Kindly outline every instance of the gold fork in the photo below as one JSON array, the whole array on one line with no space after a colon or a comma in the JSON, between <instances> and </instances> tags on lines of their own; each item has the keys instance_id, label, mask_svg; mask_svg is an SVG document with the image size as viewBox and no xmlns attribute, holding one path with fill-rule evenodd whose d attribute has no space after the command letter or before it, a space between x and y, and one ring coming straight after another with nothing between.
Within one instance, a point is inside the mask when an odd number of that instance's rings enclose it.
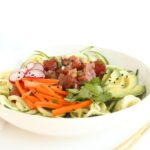
<instances>
[{"instance_id":1,"label":"gold fork","mask_svg":"<svg viewBox=\"0 0 150 150\"><path fill-rule=\"evenodd\" d=\"M149 122L146 124L140 129L130 137L118 146L112 150L130 150L133 145L139 140L150 127L150 122Z\"/></svg>"}]
</instances>

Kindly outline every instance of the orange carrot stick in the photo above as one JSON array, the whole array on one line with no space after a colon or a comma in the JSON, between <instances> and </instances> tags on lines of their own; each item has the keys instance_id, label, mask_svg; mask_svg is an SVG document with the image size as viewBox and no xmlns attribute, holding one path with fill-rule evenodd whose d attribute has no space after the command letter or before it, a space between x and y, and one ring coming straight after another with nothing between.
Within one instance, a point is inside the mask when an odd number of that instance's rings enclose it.
<instances>
[{"instance_id":1,"label":"orange carrot stick","mask_svg":"<svg viewBox=\"0 0 150 150\"><path fill-rule=\"evenodd\" d=\"M44 97L39 93L34 93L35 96L41 101L46 101Z\"/></svg>"},{"instance_id":2,"label":"orange carrot stick","mask_svg":"<svg viewBox=\"0 0 150 150\"><path fill-rule=\"evenodd\" d=\"M74 102L68 102L66 101L62 98L58 98L51 96L46 95L41 93L38 94L49 101L54 101L52 100L56 101L57 104L64 105L71 105L76 103Z\"/></svg>"},{"instance_id":3,"label":"orange carrot stick","mask_svg":"<svg viewBox=\"0 0 150 150\"><path fill-rule=\"evenodd\" d=\"M65 106L70 105L78 104L75 102L69 102L62 98L58 98L60 99L57 99L57 103Z\"/></svg>"},{"instance_id":4,"label":"orange carrot stick","mask_svg":"<svg viewBox=\"0 0 150 150\"><path fill-rule=\"evenodd\" d=\"M47 108L54 109L62 107L63 106L55 103L49 102L36 102L35 105L37 107L42 107Z\"/></svg>"},{"instance_id":5,"label":"orange carrot stick","mask_svg":"<svg viewBox=\"0 0 150 150\"><path fill-rule=\"evenodd\" d=\"M32 102L34 103L38 101L40 101L37 97L33 96L31 96L27 95L26 98Z\"/></svg>"},{"instance_id":6,"label":"orange carrot stick","mask_svg":"<svg viewBox=\"0 0 150 150\"><path fill-rule=\"evenodd\" d=\"M46 95L51 96L51 95L48 90L44 90L46 89L44 88L40 85L36 87L36 90L41 93Z\"/></svg>"},{"instance_id":7,"label":"orange carrot stick","mask_svg":"<svg viewBox=\"0 0 150 150\"><path fill-rule=\"evenodd\" d=\"M40 93L38 93L39 95L46 99L50 101L51 100L57 100L57 98L50 96Z\"/></svg>"},{"instance_id":8,"label":"orange carrot stick","mask_svg":"<svg viewBox=\"0 0 150 150\"><path fill-rule=\"evenodd\" d=\"M26 92L25 91L22 87L19 81L17 80L16 79L15 84L21 95L22 95Z\"/></svg>"},{"instance_id":9,"label":"orange carrot stick","mask_svg":"<svg viewBox=\"0 0 150 150\"><path fill-rule=\"evenodd\" d=\"M52 111L53 116L57 116L62 114L65 113L70 112L77 109L85 107L89 107L91 103L91 101L89 100L87 100L83 102L80 102L77 104L69 106L66 106L53 110Z\"/></svg>"},{"instance_id":10,"label":"orange carrot stick","mask_svg":"<svg viewBox=\"0 0 150 150\"><path fill-rule=\"evenodd\" d=\"M35 82L45 83L53 85L58 83L58 80L56 79L50 79L36 78L24 78L21 80L26 81L34 81L32 82L36 81Z\"/></svg>"},{"instance_id":11,"label":"orange carrot stick","mask_svg":"<svg viewBox=\"0 0 150 150\"><path fill-rule=\"evenodd\" d=\"M49 94L52 96L56 97L57 98L63 98L61 96L56 93L50 88L47 86L43 84L43 85L40 86L43 87L48 93Z\"/></svg>"},{"instance_id":12,"label":"orange carrot stick","mask_svg":"<svg viewBox=\"0 0 150 150\"><path fill-rule=\"evenodd\" d=\"M34 82L28 81L27 80L25 81L24 82L25 87L30 88L32 88L33 86L33 88L41 84L42 83L36 82Z\"/></svg>"},{"instance_id":13,"label":"orange carrot stick","mask_svg":"<svg viewBox=\"0 0 150 150\"><path fill-rule=\"evenodd\" d=\"M62 90L62 86L58 85L58 88Z\"/></svg>"},{"instance_id":14,"label":"orange carrot stick","mask_svg":"<svg viewBox=\"0 0 150 150\"><path fill-rule=\"evenodd\" d=\"M64 96L68 95L68 92L64 91L60 89L55 86L51 86L51 89L60 94L64 95Z\"/></svg>"},{"instance_id":15,"label":"orange carrot stick","mask_svg":"<svg viewBox=\"0 0 150 150\"><path fill-rule=\"evenodd\" d=\"M35 109L35 105L27 98L22 99L24 100L27 105L30 109Z\"/></svg>"}]
</instances>

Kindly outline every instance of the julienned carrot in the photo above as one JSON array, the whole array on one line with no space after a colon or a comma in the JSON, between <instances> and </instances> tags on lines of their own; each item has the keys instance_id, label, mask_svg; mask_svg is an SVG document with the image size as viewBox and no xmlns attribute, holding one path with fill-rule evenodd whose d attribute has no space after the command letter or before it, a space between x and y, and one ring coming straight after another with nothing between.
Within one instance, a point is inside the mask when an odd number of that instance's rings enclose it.
<instances>
[{"instance_id":1,"label":"julienned carrot","mask_svg":"<svg viewBox=\"0 0 150 150\"><path fill-rule=\"evenodd\" d=\"M28 81L24 81L24 83L25 87L30 88L31 88L41 85L39 84L43 84L44 83L34 82ZM49 85L48 83L47 85Z\"/></svg>"},{"instance_id":2,"label":"julienned carrot","mask_svg":"<svg viewBox=\"0 0 150 150\"><path fill-rule=\"evenodd\" d=\"M32 92L33 94L37 92L37 90L33 87L31 87L27 89L31 90L29 91Z\"/></svg>"},{"instance_id":3,"label":"julienned carrot","mask_svg":"<svg viewBox=\"0 0 150 150\"><path fill-rule=\"evenodd\" d=\"M52 100L56 101L57 104L64 105L68 105L77 104L74 102L68 102L66 101L62 98L57 98L52 96L44 95L46 94L39 93L38 95L42 96L44 98L49 101L54 101Z\"/></svg>"},{"instance_id":4,"label":"julienned carrot","mask_svg":"<svg viewBox=\"0 0 150 150\"><path fill-rule=\"evenodd\" d=\"M70 112L77 109L85 107L89 107L91 103L91 101L89 100L87 100L83 102L80 102L77 104L69 106L66 106L53 110L52 111L53 116L57 116L62 114L65 113Z\"/></svg>"},{"instance_id":5,"label":"julienned carrot","mask_svg":"<svg viewBox=\"0 0 150 150\"><path fill-rule=\"evenodd\" d=\"M56 79L50 79L36 78L24 78L21 80L26 81L34 81L32 82L36 81L35 82L45 83L53 85L58 83L58 80Z\"/></svg>"},{"instance_id":6,"label":"julienned carrot","mask_svg":"<svg viewBox=\"0 0 150 150\"><path fill-rule=\"evenodd\" d=\"M32 102L34 103L40 100L34 96L27 95L26 98Z\"/></svg>"},{"instance_id":7,"label":"julienned carrot","mask_svg":"<svg viewBox=\"0 0 150 150\"><path fill-rule=\"evenodd\" d=\"M55 86L51 86L51 89L60 94L65 96L68 95L68 92L64 91L59 88Z\"/></svg>"},{"instance_id":8,"label":"julienned carrot","mask_svg":"<svg viewBox=\"0 0 150 150\"><path fill-rule=\"evenodd\" d=\"M17 80L16 79L15 84L21 95L22 95L26 92L25 91L22 87L19 80Z\"/></svg>"},{"instance_id":9,"label":"julienned carrot","mask_svg":"<svg viewBox=\"0 0 150 150\"><path fill-rule=\"evenodd\" d=\"M24 98L24 100L27 105L30 109L35 109L36 108L34 104L27 98Z\"/></svg>"},{"instance_id":10,"label":"julienned carrot","mask_svg":"<svg viewBox=\"0 0 150 150\"><path fill-rule=\"evenodd\" d=\"M57 98L57 103L58 103L65 106L77 104L76 102L69 102L65 100L62 98L58 99Z\"/></svg>"},{"instance_id":11,"label":"julienned carrot","mask_svg":"<svg viewBox=\"0 0 150 150\"><path fill-rule=\"evenodd\" d=\"M44 97L41 95L39 94L41 93L34 93L35 96L41 101L46 101Z\"/></svg>"},{"instance_id":12,"label":"julienned carrot","mask_svg":"<svg viewBox=\"0 0 150 150\"><path fill-rule=\"evenodd\" d=\"M36 89L36 90L41 93L46 95L51 96L50 92L48 90L44 90L46 89L44 88L40 85L34 88Z\"/></svg>"},{"instance_id":13,"label":"julienned carrot","mask_svg":"<svg viewBox=\"0 0 150 150\"><path fill-rule=\"evenodd\" d=\"M46 90L44 91L46 91L52 96L58 98L63 98L61 96L56 93L50 88L47 86L43 84L43 85L40 86Z\"/></svg>"},{"instance_id":14,"label":"julienned carrot","mask_svg":"<svg viewBox=\"0 0 150 150\"><path fill-rule=\"evenodd\" d=\"M49 102L36 102L35 105L37 107L42 107L47 108L54 109L62 107L63 106L55 103Z\"/></svg>"},{"instance_id":15,"label":"julienned carrot","mask_svg":"<svg viewBox=\"0 0 150 150\"><path fill-rule=\"evenodd\" d=\"M49 101L52 100L57 100L57 98L50 96L40 93L37 94Z\"/></svg>"},{"instance_id":16,"label":"julienned carrot","mask_svg":"<svg viewBox=\"0 0 150 150\"><path fill-rule=\"evenodd\" d=\"M57 100L55 101L59 104L65 104L69 105L70 102L68 102L62 99L64 98L60 97L57 97L59 96L55 97L51 95L53 94L49 94L51 93L40 86L39 86L37 87L35 88L37 89L33 88L29 88L35 96L39 99L41 100L39 101L45 101L46 99L49 100Z\"/></svg>"},{"instance_id":17,"label":"julienned carrot","mask_svg":"<svg viewBox=\"0 0 150 150\"><path fill-rule=\"evenodd\" d=\"M53 109L55 109L53 113L55 114L53 115L58 115L63 113L65 112L69 112L75 109L77 109L83 107L88 107L88 101L79 103L73 102L68 102L63 98L68 94L67 92L62 90L62 86L56 86L52 83L57 83L58 81L59 80L51 79L39 79L23 78L22 80L24 83L24 88L21 86L20 81L16 81L15 84L22 96L22 97L30 109L34 109L38 107L43 107ZM55 102L53 101L54 99L55 101Z\"/></svg>"},{"instance_id":18,"label":"julienned carrot","mask_svg":"<svg viewBox=\"0 0 150 150\"><path fill-rule=\"evenodd\" d=\"M58 85L58 88L62 90L62 86Z\"/></svg>"}]
</instances>

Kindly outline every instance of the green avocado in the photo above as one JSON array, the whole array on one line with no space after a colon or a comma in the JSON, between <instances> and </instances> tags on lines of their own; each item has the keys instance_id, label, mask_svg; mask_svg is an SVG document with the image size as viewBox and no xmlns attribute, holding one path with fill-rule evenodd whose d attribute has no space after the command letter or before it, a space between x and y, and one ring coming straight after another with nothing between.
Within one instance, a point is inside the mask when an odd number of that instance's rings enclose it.
<instances>
[{"instance_id":1,"label":"green avocado","mask_svg":"<svg viewBox=\"0 0 150 150\"><path fill-rule=\"evenodd\" d=\"M126 84L125 83L126 81L124 77L122 76L118 77L113 83L108 84L104 87L104 91L106 91L112 88L119 87L117 88L121 88L125 87Z\"/></svg>"},{"instance_id":2,"label":"green avocado","mask_svg":"<svg viewBox=\"0 0 150 150\"><path fill-rule=\"evenodd\" d=\"M104 85L105 83L108 79L113 71L112 69L107 69L107 70L103 77L101 81L101 85Z\"/></svg>"},{"instance_id":3,"label":"green avocado","mask_svg":"<svg viewBox=\"0 0 150 150\"><path fill-rule=\"evenodd\" d=\"M130 89L115 87L108 90L108 92L110 92L114 98L121 98L127 95L131 95L138 96L143 94L143 92L144 94L146 90L145 86L138 85L137 84L134 88Z\"/></svg>"},{"instance_id":4,"label":"green avocado","mask_svg":"<svg viewBox=\"0 0 150 150\"><path fill-rule=\"evenodd\" d=\"M121 98L127 95L131 94L137 96L142 95L145 91L145 87L143 86L138 85L138 79L136 75L130 73L125 70L120 70L114 69L107 79L104 84L104 88L103 86L105 92L110 92L114 98Z\"/></svg>"},{"instance_id":5,"label":"green avocado","mask_svg":"<svg viewBox=\"0 0 150 150\"><path fill-rule=\"evenodd\" d=\"M137 76L132 74L129 74L125 76L123 75L122 75L116 79L113 83L108 84L104 89L107 90L111 88L119 87L122 88L127 89L131 89L135 87L138 83L138 81Z\"/></svg>"},{"instance_id":6,"label":"green avocado","mask_svg":"<svg viewBox=\"0 0 150 150\"><path fill-rule=\"evenodd\" d=\"M125 78L125 89L131 89L135 87L138 83L138 79L136 75L132 74L128 74L130 75L127 75L123 78Z\"/></svg>"},{"instance_id":7,"label":"green avocado","mask_svg":"<svg viewBox=\"0 0 150 150\"><path fill-rule=\"evenodd\" d=\"M108 85L115 82L118 77L119 79L120 75L120 74L119 70L113 70L113 71L107 79L104 85Z\"/></svg>"}]
</instances>

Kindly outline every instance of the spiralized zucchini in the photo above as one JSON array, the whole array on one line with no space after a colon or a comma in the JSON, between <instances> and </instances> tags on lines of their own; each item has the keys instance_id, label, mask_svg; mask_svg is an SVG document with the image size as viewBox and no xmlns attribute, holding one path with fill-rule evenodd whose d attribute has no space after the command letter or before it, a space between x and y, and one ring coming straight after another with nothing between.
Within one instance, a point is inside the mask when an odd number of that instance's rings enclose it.
<instances>
[{"instance_id":1,"label":"spiralized zucchini","mask_svg":"<svg viewBox=\"0 0 150 150\"><path fill-rule=\"evenodd\" d=\"M8 95L10 90L12 87L11 83L9 82L9 78L10 72L4 72L0 74L0 94L4 95Z\"/></svg>"},{"instance_id":2,"label":"spiralized zucchini","mask_svg":"<svg viewBox=\"0 0 150 150\"><path fill-rule=\"evenodd\" d=\"M103 115L109 113L108 109L107 111L107 105L106 107L105 103L92 103L90 107L90 109L84 117L88 117L92 116Z\"/></svg>"},{"instance_id":3,"label":"spiralized zucchini","mask_svg":"<svg viewBox=\"0 0 150 150\"><path fill-rule=\"evenodd\" d=\"M30 109L29 108L21 97L13 95L8 97L8 101L13 104L16 105L16 109L17 107L19 111L29 111Z\"/></svg>"},{"instance_id":4,"label":"spiralized zucchini","mask_svg":"<svg viewBox=\"0 0 150 150\"><path fill-rule=\"evenodd\" d=\"M132 95L128 95L124 97L124 98L117 102L117 104L115 106L114 111L118 111L132 106L140 102L141 101L140 98L136 97Z\"/></svg>"},{"instance_id":5,"label":"spiralized zucchini","mask_svg":"<svg viewBox=\"0 0 150 150\"><path fill-rule=\"evenodd\" d=\"M82 109L78 109L74 111L70 112L70 116L73 118L81 118L85 116L85 114L87 114L89 110L90 109L83 108Z\"/></svg>"},{"instance_id":6,"label":"spiralized zucchini","mask_svg":"<svg viewBox=\"0 0 150 150\"><path fill-rule=\"evenodd\" d=\"M27 65L29 62L39 63L43 63L44 60L50 59L50 57L44 53L40 51L36 50L38 51L33 52L35 53L29 57L22 65L23 66Z\"/></svg>"},{"instance_id":7,"label":"spiralized zucchini","mask_svg":"<svg viewBox=\"0 0 150 150\"><path fill-rule=\"evenodd\" d=\"M52 117L52 114L50 109L41 108L39 107L36 109L31 110L24 101L21 97L13 95L9 97L10 90L12 89L12 85L9 81L9 78L10 72L5 72L0 74L0 104L10 109L17 111L22 112L33 115L39 115L47 117ZM117 111L127 108L141 101L139 98L132 95L128 95L123 98L118 100L112 101L107 105L107 103L101 102L92 102L92 103L89 108L84 108L75 110L69 113L58 116L59 117L65 117L65 115L69 115L72 118L83 118L100 115L109 114L110 112ZM121 68L116 66L111 65L110 66L108 61L102 54L95 50L93 46L91 46L87 48L74 55L80 58L86 63L100 59L106 66L107 70L107 74L111 73L116 69L120 71L120 74L128 75L130 73L125 70ZM23 63L23 66L29 63L30 62L34 62L43 63L43 61L51 58L51 57L40 51L34 51L36 52ZM110 86L110 82L107 81L109 76L105 75L102 77L104 77L101 84L102 86L107 84L107 82ZM59 65L61 65L61 58L60 56L56 56L57 62L58 60ZM67 55L64 57L68 57L72 55Z\"/></svg>"}]
</instances>

